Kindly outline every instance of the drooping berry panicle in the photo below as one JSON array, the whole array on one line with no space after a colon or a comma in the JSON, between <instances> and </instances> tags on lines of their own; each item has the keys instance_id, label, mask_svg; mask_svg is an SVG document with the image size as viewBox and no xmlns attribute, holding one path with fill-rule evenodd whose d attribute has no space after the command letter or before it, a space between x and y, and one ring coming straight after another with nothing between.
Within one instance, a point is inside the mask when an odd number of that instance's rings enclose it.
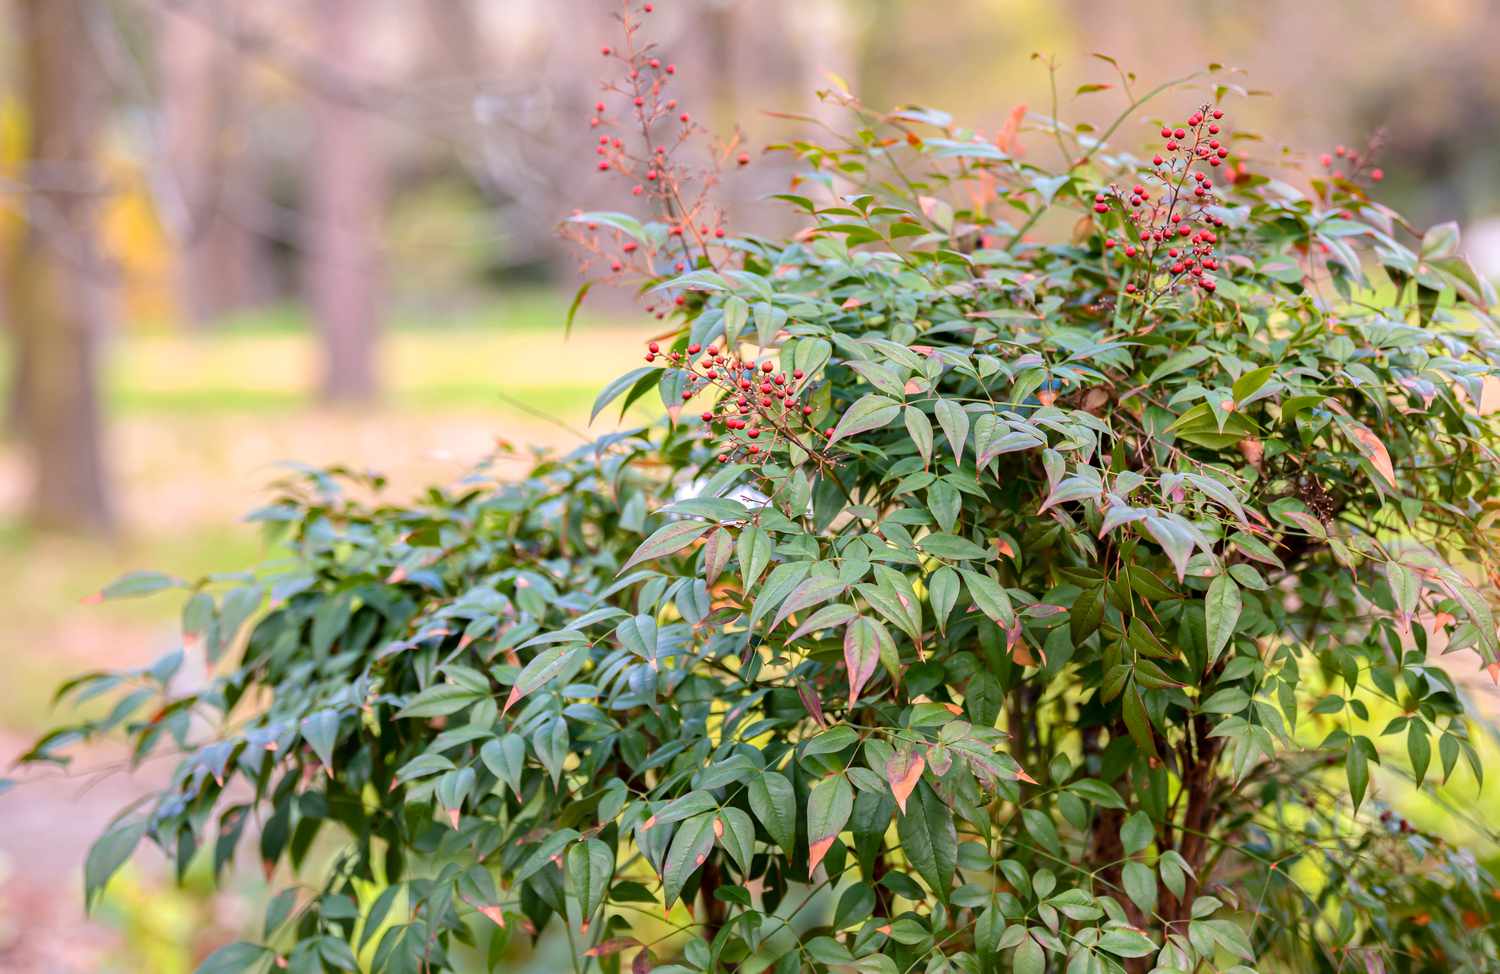
<instances>
[{"instance_id":1,"label":"drooping berry panicle","mask_svg":"<svg viewBox=\"0 0 1500 974\"><path fill-rule=\"evenodd\" d=\"M717 396L699 415L705 435L717 441L717 462L763 463L790 448L798 448L819 462L833 462L818 446L833 430L818 431L813 424L815 409L808 401L812 380L801 369L783 370L771 359L747 358L732 348L692 343L681 350L664 348L655 340L647 344L645 361L680 370L684 377L680 397L684 403L702 395Z\"/></svg>"},{"instance_id":2,"label":"drooping berry panicle","mask_svg":"<svg viewBox=\"0 0 1500 974\"><path fill-rule=\"evenodd\" d=\"M1105 236L1104 249L1123 265L1123 291L1149 305L1157 297L1192 286L1209 295L1217 289L1216 276L1227 272L1216 249L1225 220L1214 210L1221 201L1213 180L1231 156L1223 129L1224 109L1204 104L1179 126L1165 125L1159 130L1164 145L1154 156L1144 182L1134 184L1127 190L1113 184L1094 195L1094 212L1107 221L1114 212L1124 225L1126 240Z\"/></svg>"}]
</instances>

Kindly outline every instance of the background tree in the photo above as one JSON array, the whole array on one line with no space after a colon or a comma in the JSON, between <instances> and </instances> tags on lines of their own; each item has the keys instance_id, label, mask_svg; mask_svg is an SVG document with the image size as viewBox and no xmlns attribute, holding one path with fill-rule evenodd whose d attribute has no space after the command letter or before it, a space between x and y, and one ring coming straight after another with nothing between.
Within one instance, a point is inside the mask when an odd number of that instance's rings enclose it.
<instances>
[{"instance_id":1,"label":"background tree","mask_svg":"<svg viewBox=\"0 0 1500 974\"><path fill-rule=\"evenodd\" d=\"M99 252L97 223L100 205L108 192L97 165L98 139L107 121L102 80L88 43L88 0L16 0L15 14L24 62L22 81L28 123L25 169L25 226L10 254L6 273L9 313L16 342L12 392L13 421L33 462L32 512L38 525L107 533L115 524L105 472L99 384L99 340L108 309L108 286L114 273L107 256Z\"/></svg>"},{"instance_id":2,"label":"background tree","mask_svg":"<svg viewBox=\"0 0 1500 974\"><path fill-rule=\"evenodd\" d=\"M382 282L385 273L382 240L387 175L375 137L378 121L359 82L369 69L378 33L377 6L367 0L322 0L310 6L321 62L331 68L341 83L324 85L314 94L313 152L309 168L306 256L307 286L314 318L322 337L321 393L328 402L370 401L378 392L378 334L383 307Z\"/></svg>"}]
</instances>

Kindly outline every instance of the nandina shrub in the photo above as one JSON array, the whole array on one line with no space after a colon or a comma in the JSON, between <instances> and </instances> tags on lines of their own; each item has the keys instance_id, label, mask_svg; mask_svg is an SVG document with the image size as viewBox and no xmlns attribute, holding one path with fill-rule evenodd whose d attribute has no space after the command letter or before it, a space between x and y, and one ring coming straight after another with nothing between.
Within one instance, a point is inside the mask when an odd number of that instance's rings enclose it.
<instances>
[{"instance_id":1,"label":"nandina shrub","mask_svg":"<svg viewBox=\"0 0 1500 974\"><path fill-rule=\"evenodd\" d=\"M843 95L854 130L833 144L787 143L806 170L783 201L802 221L785 239L730 234L711 201L718 163L751 163L733 141L685 158L702 135L674 102L675 69L638 37L641 9L628 7L600 114L599 169L662 214L579 213L571 231L611 276L640 283L661 330L640 367L603 390L595 411L660 394L667 416L516 474L512 455L406 505L379 501L380 482L341 471L299 473L257 517L284 540L287 557L244 575L189 582L136 574L104 594L185 588L182 650L146 670L85 675L63 689L72 700L117 693L113 710L43 739L29 759L50 762L75 739L123 730L140 761L171 747L184 753L169 786L119 819L88 856L89 899L145 837L183 868L256 855L279 888L255 930L205 961L205 972L504 970L516 944L554 931L573 969L693 971L1489 971L1500 954L1494 879L1470 850L1410 825L1387 804L1414 785L1467 797L1481 774L1469 675L1500 670L1491 605L1498 346L1487 287L1458 255L1453 226L1419 233L1370 197L1370 161L1340 149L1306 192L1237 155L1230 86L1212 83L1138 155L1130 127L1164 91L1135 96L1105 137L1034 114L989 140L924 109L876 114ZM205 685L183 689L174 676L190 655L217 667Z\"/></svg>"}]
</instances>

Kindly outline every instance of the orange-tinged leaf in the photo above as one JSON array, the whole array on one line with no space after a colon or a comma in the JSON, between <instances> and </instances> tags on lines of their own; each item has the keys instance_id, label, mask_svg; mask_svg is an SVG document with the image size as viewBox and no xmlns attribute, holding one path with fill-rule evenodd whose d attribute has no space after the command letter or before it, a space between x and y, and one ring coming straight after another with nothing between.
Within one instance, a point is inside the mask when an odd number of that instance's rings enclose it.
<instances>
[{"instance_id":1,"label":"orange-tinged leaf","mask_svg":"<svg viewBox=\"0 0 1500 974\"><path fill-rule=\"evenodd\" d=\"M896 802L903 815L906 811L906 803L924 771L926 762L923 756L913 749L895 755L886 763L886 772Z\"/></svg>"},{"instance_id":2,"label":"orange-tinged leaf","mask_svg":"<svg viewBox=\"0 0 1500 974\"><path fill-rule=\"evenodd\" d=\"M503 911L501 907L497 905L480 905L476 907L478 912L499 927L504 928L505 926Z\"/></svg>"}]
</instances>

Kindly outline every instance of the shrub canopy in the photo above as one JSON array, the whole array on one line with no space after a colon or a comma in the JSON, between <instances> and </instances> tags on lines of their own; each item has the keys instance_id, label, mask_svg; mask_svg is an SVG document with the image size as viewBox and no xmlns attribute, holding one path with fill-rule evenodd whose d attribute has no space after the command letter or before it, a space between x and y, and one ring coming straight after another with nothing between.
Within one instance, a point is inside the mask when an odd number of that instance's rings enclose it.
<instances>
[{"instance_id":1,"label":"shrub canopy","mask_svg":"<svg viewBox=\"0 0 1500 974\"><path fill-rule=\"evenodd\" d=\"M116 823L88 856L89 898L146 837L178 864L256 854L279 886L259 931L209 958L205 971L503 969L516 941L559 929L574 969L688 971L1482 971L1496 958L1494 880L1469 851L1412 827L1382 801L1403 785L1481 776L1472 710L1453 673L1475 671L1469 651L1500 673L1490 596L1499 351L1488 289L1459 256L1454 226L1419 233L1369 196L1371 171L1359 160L1300 189L1229 152L1233 86L1209 83L1204 104L1136 155L1118 121L1108 138L1033 114L1019 134L986 140L930 110L872 113L845 97L854 131L830 144L788 143L806 171L782 203L800 222L786 238L714 234L702 203L682 204L686 176L646 145L603 146L614 170L661 166L678 198L660 220L593 212L573 222L584 245L643 281L665 330L644 364L602 392L595 413L660 396L666 416L516 473L518 456L501 454L463 483L399 505L378 500L379 480L341 470L299 472L256 517L284 540L287 557L245 574L186 583L152 573L127 577L106 595L185 587L183 650L144 670L84 675L64 688L73 699L117 693L112 711L43 739L30 759L53 760L68 741L123 729L140 759L172 747L184 752L170 786ZM179 690L176 671L196 654L218 666L203 686ZM654 82L643 132L667 125ZM619 59L640 68L652 54L631 36ZM1160 90L1132 100L1122 120L1146 117Z\"/></svg>"}]
</instances>

